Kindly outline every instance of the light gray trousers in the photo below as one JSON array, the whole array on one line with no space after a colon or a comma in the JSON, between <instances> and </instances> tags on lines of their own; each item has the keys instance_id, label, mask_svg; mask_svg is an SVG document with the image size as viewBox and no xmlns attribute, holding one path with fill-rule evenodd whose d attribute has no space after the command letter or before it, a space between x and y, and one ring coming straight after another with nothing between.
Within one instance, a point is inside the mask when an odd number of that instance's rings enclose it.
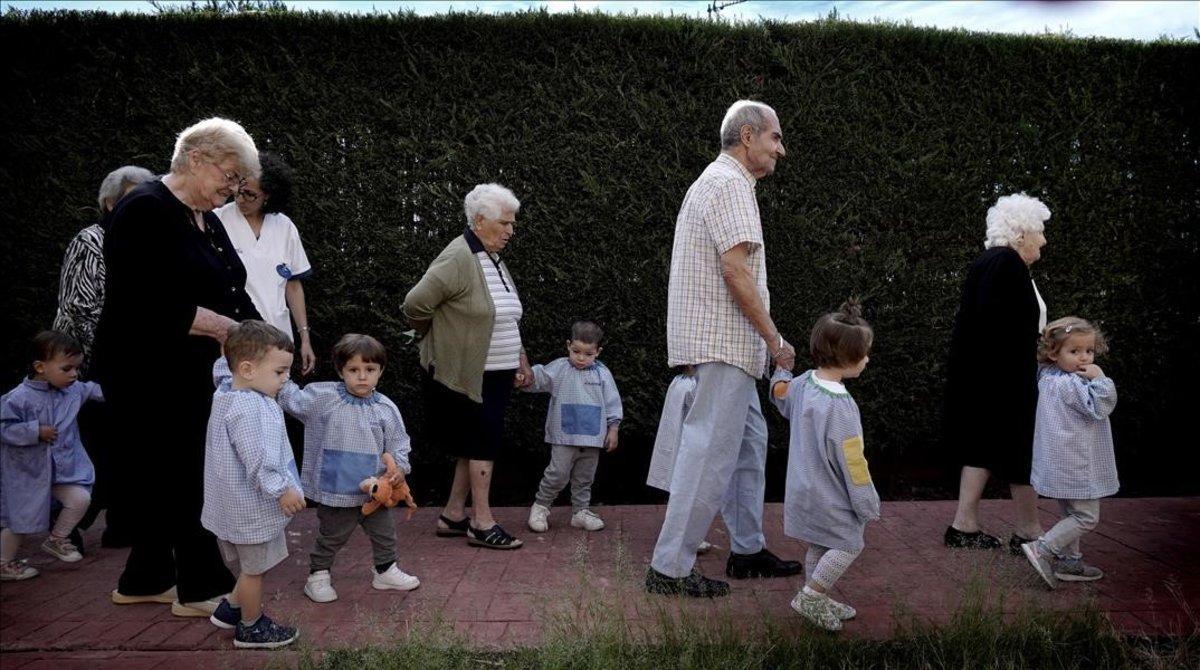
<instances>
[{"instance_id":1,"label":"light gray trousers","mask_svg":"<svg viewBox=\"0 0 1200 670\"><path fill-rule=\"evenodd\" d=\"M1070 500L1058 499L1057 501L1065 517L1043 535L1042 539L1056 556L1067 559L1082 558L1079 541L1083 535L1095 529L1098 523L1100 501L1096 499L1078 500Z\"/></svg>"},{"instance_id":2,"label":"light gray trousers","mask_svg":"<svg viewBox=\"0 0 1200 670\"><path fill-rule=\"evenodd\" d=\"M552 445L550 462L545 471L535 498L537 503L546 507L551 507L561 491L570 483L571 487L571 500L573 513L589 508L592 485L598 465L600 448L563 445Z\"/></svg>"},{"instance_id":3,"label":"light gray trousers","mask_svg":"<svg viewBox=\"0 0 1200 670\"><path fill-rule=\"evenodd\" d=\"M694 401L684 420L666 513L651 563L653 569L669 577L679 578L689 575L696 560L696 552L719 508L730 534L731 552L739 554L752 554L764 549L762 526L767 442L767 426L761 410L754 378L738 367L722 363L705 363L695 367L697 382Z\"/></svg>"}]
</instances>

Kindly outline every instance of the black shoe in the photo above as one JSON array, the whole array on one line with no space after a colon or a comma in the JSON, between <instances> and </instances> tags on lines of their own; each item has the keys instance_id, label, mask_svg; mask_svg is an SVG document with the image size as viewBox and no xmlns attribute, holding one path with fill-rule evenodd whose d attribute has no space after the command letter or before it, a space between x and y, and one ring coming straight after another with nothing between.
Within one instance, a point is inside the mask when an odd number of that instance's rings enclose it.
<instances>
[{"instance_id":1,"label":"black shoe","mask_svg":"<svg viewBox=\"0 0 1200 670\"><path fill-rule=\"evenodd\" d=\"M729 594L731 588L727 582L706 578L694 570L687 577L679 578L671 578L649 567L645 582L645 590L650 593L666 595L684 595L697 598L702 597L712 598L725 596Z\"/></svg>"},{"instance_id":2,"label":"black shoe","mask_svg":"<svg viewBox=\"0 0 1200 670\"><path fill-rule=\"evenodd\" d=\"M764 548L755 554L742 554L730 553L725 572L727 577L738 579L784 577L800 574L803 566L797 561L786 561L779 558Z\"/></svg>"},{"instance_id":3,"label":"black shoe","mask_svg":"<svg viewBox=\"0 0 1200 670\"><path fill-rule=\"evenodd\" d=\"M961 531L949 525L944 536L944 543L946 547L953 548L984 549L997 549L1002 547L1000 540L994 536L978 531L969 533Z\"/></svg>"},{"instance_id":4,"label":"black shoe","mask_svg":"<svg viewBox=\"0 0 1200 670\"><path fill-rule=\"evenodd\" d=\"M1023 538L1015 533L1010 538L1008 545L1011 554L1015 556L1023 556L1024 554L1022 546L1024 544L1036 541L1037 538Z\"/></svg>"}]
</instances>

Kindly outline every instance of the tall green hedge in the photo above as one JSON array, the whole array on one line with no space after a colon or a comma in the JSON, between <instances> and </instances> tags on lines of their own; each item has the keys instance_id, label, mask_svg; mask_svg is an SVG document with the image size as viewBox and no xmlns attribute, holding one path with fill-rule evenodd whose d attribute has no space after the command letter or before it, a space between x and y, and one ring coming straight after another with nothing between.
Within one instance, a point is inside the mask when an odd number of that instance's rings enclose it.
<instances>
[{"instance_id":1,"label":"tall green hedge","mask_svg":"<svg viewBox=\"0 0 1200 670\"><path fill-rule=\"evenodd\" d=\"M669 373L665 365L666 286L674 220L687 186L716 154L719 122L728 103L745 96L767 101L779 111L789 155L759 190L775 319L802 350L813 319L851 295L863 296L878 336L871 366L851 388L863 410L872 467L885 497L952 495L939 426L947 340L965 269L982 248L985 211L998 195L1022 190L1043 199L1053 211L1045 254L1033 271L1053 317L1076 313L1103 323L1113 351L1101 364L1117 381L1122 399L1113 419L1126 493L1198 492L1192 417L1198 402L1200 157L1197 150L1199 45L988 35L832 21L734 26L700 20L566 15L343 16L311 13L137 16L11 12L0 20L4 51L1 144L4 384L16 384L23 365L22 342L52 321L61 253L76 230L93 220L96 186L109 169L131 162L165 172L176 131L201 118L219 114L241 121L261 145L279 152L297 169L298 184L293 212L317 273L307 285L314 339L321 351L347 330L379 335L394 355L382 387L399 404L415 438L415 482L427 502L445 494L449 460L426 444L415 347L405 341L398 304L442 246L462 229L461 198L476 183L499 180L523 199L517 234L506 255L525 300L524 337L536 361L558 356L573 318L597 318L610 335L602 357L617 376L627 411L619 453L603 458L595 496L602 504L650 499L642 482ZM527 503L547 458L541 439L545 397L521 396L509 416L510 449L497 469L496 502ZM772 416L769 497L780 496L787 428ZM129 361L153 392L170 392L171 361ZM980 385L994 374L986 352L978 352ZM327 362L315 376L331 378Z\"/></svg>"}]
</instances>

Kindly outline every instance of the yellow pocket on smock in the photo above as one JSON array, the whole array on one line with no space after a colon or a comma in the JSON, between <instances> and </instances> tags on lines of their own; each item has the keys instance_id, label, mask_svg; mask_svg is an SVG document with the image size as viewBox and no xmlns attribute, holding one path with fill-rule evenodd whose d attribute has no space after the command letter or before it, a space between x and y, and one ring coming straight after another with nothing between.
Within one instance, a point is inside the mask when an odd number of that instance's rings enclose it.
<instances>
[{"instance_id":1,"label":"yellow pocket on smock","mask_svg":"<svg viewBox=\"0 0 1200 670\"><path fill-rule=\"evenodd\" d=\"M845 459L853 484L860 486L870 484L871 479L864 453L864 442L861 435L845 440L842 445Z\"/></svg>"}]
</instances>

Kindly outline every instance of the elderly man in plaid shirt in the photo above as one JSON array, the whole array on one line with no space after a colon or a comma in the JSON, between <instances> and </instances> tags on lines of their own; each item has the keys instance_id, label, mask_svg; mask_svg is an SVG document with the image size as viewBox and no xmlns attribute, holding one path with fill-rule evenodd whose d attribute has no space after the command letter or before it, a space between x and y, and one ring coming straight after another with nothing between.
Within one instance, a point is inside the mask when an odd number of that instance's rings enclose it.
<instances>
[{"instance_id":1,"label":"elderly man in plaid shirt","mask_svg":"<svg viewBox=\"0 0 1200 670\"><path fill-rule=\"evenodd\" d=\"M767 430L754 381L766 374L769 361L789 371L794 365L795 350L782 338L770 315L762 231L755 191L756 180L773 174L776 162L785 155L779 119L773 109L757 101L741 100L729 107L721 127L721 153L689 188L677 219L670 273L668 301L668 360L670 366L693 365L697 382L695 400L683 423L679 451L670 487L671 495L645 583L648 592L706 597L722 596L730 592L728 583L703 577L693 570L697 549L719 508L730 532L731 552L725 574L735 578L790 576L800 572L799 562L781 560L765 549L762 528Z\"/></svg>"}]
</instances>

